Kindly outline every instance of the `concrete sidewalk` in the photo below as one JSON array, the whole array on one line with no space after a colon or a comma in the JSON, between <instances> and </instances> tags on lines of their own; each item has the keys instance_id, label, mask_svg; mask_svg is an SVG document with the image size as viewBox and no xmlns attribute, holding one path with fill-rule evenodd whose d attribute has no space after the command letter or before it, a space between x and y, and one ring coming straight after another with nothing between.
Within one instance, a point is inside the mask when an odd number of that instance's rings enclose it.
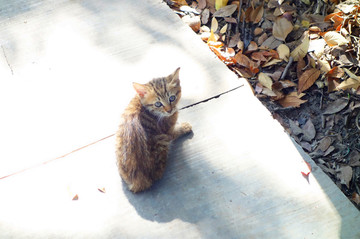
<instances>
[{"instance_id":1,"label":"concrete sidewalk","mask_svg":"<svg viewBox=\"0 0 360 239\"><path fill-rule=\"evenodd\" d=\"M336 186L306 155L302 150L297 148L270 114L253 95L245 80L237 78L166 5L159 0L106 1L27 1L0 1L0 76L0 110L2 114L0 121L0 178L29 167L25 172L0 180L0 238L352 238L360 238L360 214ZM123 109L134 94L131 81L145 82L154 77L169 74L179 65L181 69L180 76L183 94L181 108L222 94L222 96L180 111L180 121L189 121L193 126L194 134L177 141L174 145L164 177L151 190L135 195L125 189L115 167L114 138L110 137L55 161L36 167L31 166L53 159L115 133ZM306 167L303 157L313 166L308 182L300 173ZM80 197L77 201L70 200L76 194Z\"/></svg>"}]
</instances>

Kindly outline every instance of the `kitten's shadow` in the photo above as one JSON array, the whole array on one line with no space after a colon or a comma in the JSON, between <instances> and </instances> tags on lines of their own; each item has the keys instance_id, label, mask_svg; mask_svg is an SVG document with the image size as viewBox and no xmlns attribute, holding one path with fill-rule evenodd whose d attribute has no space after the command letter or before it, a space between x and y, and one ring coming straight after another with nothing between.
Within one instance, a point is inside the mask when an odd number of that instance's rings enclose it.
<instances>
[{"instance_id":1,"label":"kitten's shadow","mask_svg":"<svg viewBox=\"0 0 360 239\"><path fill-rule=\"evenodd\" d=\"M204 213L210 211L202 205L209 205L203 200L208 200L206 189L200 184L201 174L196 170L195 172L195 167L191 167L190 163L198 159L199 155L195 156L191 156L186 150L186 145L191 144L193 133L177 139L173 144L169 155L167 167L163 178L158 181L147 191L135 194L129 191L123 182L123 190L129 201L134 207L138 214L142 217L147 220L159 222L168 222L178 218L185 222L196 223L203 217Z\"/></svg>"}]
</instances>

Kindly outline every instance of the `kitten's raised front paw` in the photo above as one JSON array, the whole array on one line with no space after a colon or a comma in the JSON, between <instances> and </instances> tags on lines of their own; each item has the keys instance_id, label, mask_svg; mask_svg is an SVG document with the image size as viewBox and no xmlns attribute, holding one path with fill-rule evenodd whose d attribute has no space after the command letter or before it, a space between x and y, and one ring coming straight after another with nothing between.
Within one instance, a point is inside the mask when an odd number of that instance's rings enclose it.
<instances>
[{"instance_id":1,"label":"kitten's raised front paw","mask_svg":"<svg viewBox=\"0 0 360 239\"><path fill-rule=\"evenodd\" d=\"M192 130L192 126L187 122L182 122L181 124L181 128L183 132L183 134L186 134L191 132Z\"/></svg>"},{"instance_id":2,"label":"kitten's raised front paw","mask_svg":"<svg viewBox=\"0 0 360 239\"><path fill-rule=\"evenodd\" d=\"M192 131L192 127L189 123L185 122L184 122L180 124L177 124L177 125L174 130L173 133L173 139L177 139L177 138L182 136L183 135L190 133Z\"/></svg>"}]
</instances>

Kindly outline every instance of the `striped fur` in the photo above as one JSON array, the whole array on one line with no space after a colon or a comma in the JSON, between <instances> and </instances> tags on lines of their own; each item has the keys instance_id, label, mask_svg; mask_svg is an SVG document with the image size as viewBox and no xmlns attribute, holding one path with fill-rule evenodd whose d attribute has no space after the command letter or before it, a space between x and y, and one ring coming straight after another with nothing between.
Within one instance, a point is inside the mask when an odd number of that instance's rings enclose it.
<instances>
[{"instance_id":1,"label":"striped fur","mask_svg":"<svg viewBox=\"0 0 360 239\"><path fill-rule=\"evenodd\" d=\"M191 132L191 127L189 123L184 123L179 126L175 127L178 116L178 111L176 107L181 97L181 90L179 78L179 67L174 73L166 77L156 78L145 84L133 83L135 89L137 94L131 101L122 116L122 121L116 136L116 152L118 169L121 177L126 183L131 191L136 193L147 189L152 185L154 181L160 179L164 173L169 147L171 141L184 134Z\"/></svg>"}]
</instances>

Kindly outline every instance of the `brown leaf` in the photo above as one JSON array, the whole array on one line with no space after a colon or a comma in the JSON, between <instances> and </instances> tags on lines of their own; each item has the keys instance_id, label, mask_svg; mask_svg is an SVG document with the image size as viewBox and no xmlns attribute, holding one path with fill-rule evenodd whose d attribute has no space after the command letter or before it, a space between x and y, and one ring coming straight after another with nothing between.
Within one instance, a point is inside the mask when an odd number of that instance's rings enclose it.
<instances>
[{"instance_id":1,"label":"brown leaf","mask_svg":"<svg viewBox=\"0 0 360 239\"><path fill-rule=\"evenodd\" d=\"M298 135L302 134L303 132L302 130L295 121L289 120L289 124L292 134L297 136Z\"/></svg>"},{"instance_id":2,"label":"brown leaf","mask_svg":"<svg viewBox=\"0 0 360 239\"><path fill-rule=\"evenodd\" d=\"M352 178L352 173L353 175L352 168L353 167L347 166L342 166L339 171L339 174L337 176L341 183L341 184L345 184L349 189L349 184Z\"/></svg>"},{"instance_id":3,"label":"brown leaf","mask_svg":"<svg viewBox=\"0 0 360 239\"><path fill-rule=\"evenodd\" d=\"M360 154L357 150L353 150L350 154L349 156L350 160L349 162L349 166L356 167L360 166Z\"/></svg>"},{"instance_id":4,"label":"brown leaf","mask_svg":"<svg viewBox=\"0 0 360 239\"><path fill-rule=\"evenodd\" d=\"M274 23L272 33L275 38L284 42L287 36L293 29L293 25L287 18L280 16L278 17L277 17Z\"/></svg>"},{"instance_id":5,"label":"brown leaf","mask_svg":"<svg viewBox=\"0 0 360 239\"><path fill-rule=\"evenodd\" d=\"M328 136L325 137L320 141L318 146L317 146L316 150L320 149L323 153L324 152L329 148L332 143L332 141L330 137Z\"/></svg>"},{"instance_id":6,"label":"brown leaf","mask_svg":"<svg viewBox=\"0 0 360 239\"><path fill-rule=\"evenodd\" d=\"M281 106L286 108L287 107L300 107L300 105L308 101L306 100L301 100L301 97L304 95L299 95L295 92L293 92L288 95L287 95L282 99L277 101Z\"/></svg>"},{"instance_id":7,"label":"brown leaf","mask_svg":"<svg viewBox=\"0 0 360 239\"><path fill-rule=\"evenodd\" d=\"M287 62L289 58L290 54L290 51L287 45L283 44L282 44L277 47L277 51L279 55L279 58Z\"/></svg>"},{"instance_id":8,"label":"brown leaf","mask_svg":"<svg viewBox=\"0 0 360 239\"><path fill-rule=\"evenodd\" d=\"M259 6L251 12L251 17L250 17L252 22L256 24L260 22L263 16L264 10L264 9L263 5L261 5Z\"/></svg>"},{"instance_id":9,"label":"brown leaf","mask_svg":"<svg viewBox=\"0 0 360 239\"><path fill-rule=\"evenodd\" d=\"M296 47L291 53L290 55L293 57L294 61L298 61L300 59L304 58L308 51L309 47L310 39L309 41L309 36L308 32L304 32L303 36L302 37L301 44Z\"/></svg>"},{"instance_id":10,"label":"brown leaf","mask_svg":"<svg viewBox=\"0 0 360 239\"><path fill-rule=\"evenodd\" d=\"M252 61L245 55L240 52L238 52L234 57L238 64L240 64L242 66L246 67L253 73L258 73L259 71L258 66L259 68L258 64Z\"/></svg>"},{"instance_id":11,"label":"brown leaf","mask_svg":"<svg viewBox=\"0 0 360 239\"><path fill-rule=\"evenodd\" d=\"M358 205L360 205L360 195L355 192L354 192L351 198L351 200L357 204Z\"/></svg>"},{"instance_id":12,"label":"brown leaf","mask_svg":"<svg viewBox=\"0 0 360 239\"><path fill-rule=\"evenodd\" d=\"M233 35L231 38L228 46L231 47L235 47L240 39L240 33L236 33L238 34Z\"/></svg>"},{"instance_id":13,"label":"brown leaf","mask_svg":"<svg viewBox=\"0 0 360 239\"><path fill-rule=\"evenodd\" d=\"M186 24L191 27L194 32L198 32L200 29L201 25L200 16L196 16L186 15L183 18L182 16L182 21Z\"/></svg>"},{"instance_id":14,"label":"brown leaf","mask_svg":"<svg viewBox=\"0 0 360 239\"><path fill-rule=\"evenodd\" d=\"M316 132L315 128L310 118L305 124L302 129L304 137L303 138L304 140L309 142L313 140L315 138Z\"/></svg>"},{"instance_id":15,"label":"brown leaf","mask_svg":"<svg viewBox=\"0 0 360 239\"><path fill-rule=\"evenodd\" d=\"M213 14L214 17L226 17L230 16L236 11L237 7L237 5L231 4L223 7L222 7Z\"/></svg>"},{"instance_id":16,"label":"brown leaf","mask_svg":"<svg viewBox=\"0 0 360 239\"><path fill-rule=\"evenodd\" d=\"M258 76L258 79L261 84L267 88L271 90L272 90L272 85L273 83L271 77L269 77L266 73L260 72Z\"/></svg>"},{"instance_id":17,"label":"brown leaf","mask_svg":"<svg viewBox=\"0 0 360 239\"><path fill-rule=\"evenodd\" d=\"M347 98L340 98L334 101L335 102L330 103L323 113L325 115L330 114L334 114L339 112L345 108L348 105L349 101Z\"/></svg>"},{"instance_id":18,"label":"brown leaf","mask_svg":"<svg viewBox=\"0 0 360 239\"><path fill-rule=\"evenodd\" d=\"M329 71L327 72L326 76L328 76L334 78L341 78L344 74L344 70L341 68L336 66L334 67Z\"/></svg>"},{"instance_id":19,"label":"brown leaf","mask_svg":"<svg viewBox=\"0 0 360 239\"><path fill-rule=\"evenodd\" d=\"M247 49L246 54L250 52L256 51L258 48L257 44L255 43L257 42L251 41L248 46Z\"/></svg>"},{"instance_id":20,"label":"brown leaf","mask_svg":"<svg viewBox=\"0 0 360 239\"><path fill-rule=\"evenodd\" d=\"M320 72L318 69L312 68L307 70L300 76L298 86L298 93L300 93L306 90L312 86L318 78L320 76Z\"/></svg>"},{"instance_id":21,"label":"brown leaf","mask_svg":"<svg viewBox=\"0 0 360 239\"><path fill-rule=\"evenodd\" d=\"M274 65L279 63L283 61L279 59L271 59L271 60L263 64L262 67L266 67Z\"/></svg>"},{"instance_id":22,"label":"brown leaf","mask_svg":"<svg viewBox=\"0 0 360 239\"><path fill-rule=\"evenodd\" d=\"M209 19L210 13L209 9L205 9L201 14L201 20L202 24L205 24L203 25L207 24Z\"/></svg>"},{"instance_id":23,"label":"brown leaf","mask_svg":"<svg viewBox=\"0 0 360 239\"><path fill-rule=\"evenodd\" d=\"M261 47L266 48L274 49L278 47L278 46L283 43L282 42L274 37L275 36L271 36L265 40L261 45Z\"/></svg>"},{"instance_id":24,"label":"brown leaf","mask_svg":"<svg viewBox=\"0 0 360 239\"><path fill-rule=\"evenodd\" d=\"M349 78L339 84L336 88L338 90L354 89L356 90L358 89L360 85L360 81L352 78Z\"/></svg>"},{"instance_id":25,"label":"brown leaf","mask_svg":"<svg viewBox=\"0 0 360 239\"><path fill-rule=\"evenodd\" d=\"M328 31L330 32L326 32L323 37L328 45L331 46L338 46L345 45L349 43L349 41L344 38L341 34L335 31Z\"/></svg>"},{"instance_id":26,"label":"brown leaf","mask_svg":"<svg viewBox=\"0 0 360 239\"><path fill-rule=\"evenodd\" d=\"M297 63L296 68L297 78L301 78L300 77L304 71L306 64L303 58L300 58Z\"/></svg>"},{"instance_id":27,"label":"brown leaf","mask_svg":"<svg viewBox=\"0 0 360 239\"><path fill-rule=\"evenodd\" d=\"M198 0L198 8L201 10L205 8L206 6L206 0Z\"/></svg>"},{"instance_id":28,"label":"brown leaf","mask_svg":"<svg viewBox=\"0 0 360 239\"><path fill-rule=\"evenodd\" d=\"M213 17L211 23L211 30L215 33L217 31L218 27L218 22L215 17Z\"/></svg>"}]
</instances>

